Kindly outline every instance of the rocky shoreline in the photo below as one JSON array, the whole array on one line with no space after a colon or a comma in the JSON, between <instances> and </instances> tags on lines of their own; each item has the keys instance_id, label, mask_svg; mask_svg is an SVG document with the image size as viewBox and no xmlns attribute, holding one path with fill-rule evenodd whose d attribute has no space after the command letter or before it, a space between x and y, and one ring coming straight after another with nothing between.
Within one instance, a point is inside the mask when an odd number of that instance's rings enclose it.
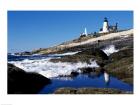
<instances>
[{"instance_id":1,"label":"rocky shoreline","mask_svg":"<svg viewBox=\"0 0 140 105\"><path fill-rule=\"evenodd\" d=\"M49 61L54 62L69 62L73 63L80 62L85 62L89 64L90 64L90 61L96 61L97 63L100 67L96 68L89 68L91 67L85 68L80 68L81 73L84 74L90 74L95 73L96 75L100 75L100 73L106 72L110 75L115 77L124 82L129 84L133 86L133 38L133 34L128 36L130 37L122 37L104 40L95 42L88 44L68 48L54 52L59 54L72 51L81 51L74 55L72 55L62 56L61 58L57 59L52 59ZM35 73L28 73L18 68L11 64L8 64L8 94L32 94L36 93L42 88L46 85L51 83L51 80L39 74ZM132 92L128 92L120 90L108 88L81 88L75 89L77 88L64 88L66 87L58 89L53 93L58 94L121 94L134 93ZM118 48L118 51L108 55L102 50L109 45L114 45L117 50ZM70 77L74 77L80 74L77 72L70 72L72 73L68 76ZM48 54L49 53L44 53L44 55Z\"/></svg>"},{"instance_id":2,"label":"rocky shoreline","mask_svg":"<svg viewBox=\"0 0 140 105\"><path fill-rule=\"evenodd\" d=\"M19 68L14 66L15 65L9 64L8 65L8 92L6 93L11 94L36 94L46 85L51 83L51 80L47 78L42 76L42 75L35 73L31 73L33 72L28 73Z\"/></svg>"},{"instance_id":3,"label":"rocky shoreline","mask_svg":"<svg viewBox=\"0 0 140 105\"><path fill-rule=\"evenodd\" d=\"M128 92L116 89L108 88L85 88L87 87L83 88L70 88L66 87L68 88L60 88L55 91L54 94L130 94L133 92Z\"/></svg>"},{"instance_id":4,"label":"rocky shoreline","mask_svg":"<svg viewBox=\"0 0 140 105\"><path fill-rule=\"evenodd\" d=\"M82 46L83 49L84 50L76 54L71 56L65 56L60 58L62 59L51 59L52 62L80 62L85 62L90 63L91 60L96 60L97 64L101 67L94 69L96 68L82 68L80 69L82 73L90 73L94 71L94 73L95 71L98 75L103 69L111 75L116 77L121 80L132 85L133 85L133 37L131 36L132 37L128 37L121 39L115 39L110 41L106 41L98 44L100 44L100 45L95 47L95 45L90 45ZM115 47L119 49L119 51L111 54L112 55L107 56L101 49L106 45L106 46L111 44L116 46ZM76 47L72 50L75 51L74 49L80 49ZM64 52L66 51L61 51ZM67 50L68 52L68 49Z\"/></svg>"},{"instance_id":5,"label":"rocky shoreline","mask_svg":"<svg viewBox=\"0 0 140 105\"><path fill-rule=\"evenodd\" d=\"M82 38L80 36L79 38L68 42L69 43L65 42L59 45L53 47L47 48L41 48L37 50L35 50L30 53L35 54L37 53L38 54L42 54L55 53L60 51L64 51L66 49L71 49L81 46L83 46L91 44L93 45L94 44L95 46L96 42L98 45L98 42L105 42L103 41L108 40L113 39L113 40L117 38L124 37L128 37L132 35L133 35L133 29L128 29L130 30L117 31L119 32L105 34L105 35L100 34L95 37L94 35L93 35L88 38L87 37L89 36L85 37ZM82 40L84 39L86 38L88 39L86 40Z\"/></svg>"},{"instance_id":6,"label":"rocky shoreline","mask_svg":"<svg viewBox=\"0 0 140 105\"><path fill-rule=\"evenodd\" d=\"M133 85L133 49L131 48L126 48L128 49L124 49L118 52L111 55L110 57L110 61L107 65L106 64L104 68L108 71L108 73L112 75L113 76L117 77L117 78L122 80L123 81L132 85Z\"/></svg>"}]
</instances>

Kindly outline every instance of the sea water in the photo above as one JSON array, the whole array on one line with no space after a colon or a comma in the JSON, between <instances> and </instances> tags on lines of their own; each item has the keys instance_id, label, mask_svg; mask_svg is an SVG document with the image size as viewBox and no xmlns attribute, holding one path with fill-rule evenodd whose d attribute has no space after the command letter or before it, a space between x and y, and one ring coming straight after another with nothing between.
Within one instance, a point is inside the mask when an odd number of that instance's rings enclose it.
<instances>
[{"instance_id":1,"label":"sea water","mask_svg":"<svg viewBox=\"0 0 140 105\"><path fill-rule=\"evenodd\" d=\"M126 91L132 92L133 90L133 86L123 82L114 77L110 76L110 80L107 84L104 79L104 75L103 74L99 76L96 76L82 75L81 74L79 75L78 76L74 78L66 77L62 77L58 79L59 78L54 78L52 79L52 83L50 85L46 85L39 93L40 94L50 94L55 92L55 90L58 90L56 89L64 87L79 88L85 87L94 88L112 88L121 90Z\"/></svg>"},{"instance_id":2,"label":"sea water","mask_svg":"<svg viewBox=\"0 0 140 105\"><path fill-rule=\"evenodd\" d=\"M70 75L72 71L75 71L80 73L80 68L93 67L99 67L99 65L95 62L97 61L91 61L90 63L82 62L72 63L74 62L51 62L50 60L54 58L56 59L60 59L62 56L75 54L77 54L73 52L69 53L71 52L64 54L56 54L48 55L44 56L46 55L29 56L17 56L13 57L12 55L12 58L10 57L11 55L8 57L9 62L8 60L8 62L15 65L15 66L20 68L27 72L35 72L40 74L48 78L57 77L61 75Z\"/></svg>"},{"instance_id":3,"label":"sea water","mask_svg":"<svg viewBox=\"0 0 140 105\"><path fill-rule=\"evenodd\" d=\"M113 88L122 90L127 91L133 91L133 86L123 82L114 77L110 76L109 77L109 82L107 83L106 84L105 77L103 74L99 76L89 75L85 75L81 74L74 78L68 77L60 77L60 75L64 75L65 76L70 75L72 71L75 71L80 73L80 68L91 67L97 68L100 66L95 62L97 61L91 61L89 64L85 62L79 62L75 63L67 62L58 62L56 63L49 61L54 58L57 59L59 59L64 56L69 55L73 55L78 53L79 51L76 52L69 52L61 54L40 55L19 56L15 55L8 55L8 63L14 64L16 66L22 69L27 72L35 72L40 74L46 77L51 79L52 83L49 85L47 85L38 93L43 94L48 93L52 93L57 89L61 87L70 87L77 88L86 87L105 88L105 87L109 88ZM104 48L105 53L113 53L118 51L116 50L115 50L114 46L110 46L105 49Z\"/></svg>"}]
</instances>

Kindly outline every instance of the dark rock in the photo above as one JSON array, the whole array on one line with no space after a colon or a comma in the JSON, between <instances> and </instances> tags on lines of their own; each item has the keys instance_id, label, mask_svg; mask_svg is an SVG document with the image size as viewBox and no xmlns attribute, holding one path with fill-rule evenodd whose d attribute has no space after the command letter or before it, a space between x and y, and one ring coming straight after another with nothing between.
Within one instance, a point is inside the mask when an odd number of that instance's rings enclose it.
<instances>
[{"instance_id":1,"label":"dark rock","mask_svg":"<svg viewBox=\"0 0 140 105\"><path fill-rule=\"evenodd\" d=\"M32 55L32 53L27 51L25 52L23 52L22 55Z\"/></svg>"},{"instance_id":2,"label":"dark rock","mask_svg":"<svg viewBox=\"0 0 140 105\"><path fill-rule=\"evenodd\" d=\"M95 49L92 54L97 57L103 58L101 59L103 60L108 60L108 56L101 50L99 49Z\"/></svg>"},{"instance_id":3,"label":"dark rock","mask_svg":"<svg viewBox=\"0 0 140 105\"><path fill-rule=\"evenodd\" d=\"M109 62L107 61L96 61L98 65L102 68Z\"/></svg>"},{"instance_id":4,"label":"dark rock","mask_svg":"<svg viewBox=\"0 0 140 105\"><path fill-rule=\"evenodd\" d=\"M121 79L123 80L121 81L131 84L129 85L133 85L133 81L134 82L132 77L128 78Z\"/></svg>"},{"instance_id":5,"label":"dark rock","mask_svg":"<svg viewBox=\"0 0 140 105\"><path fill-rule=\"evenodd\" d=\"M83 51L78 53L77 55L91 55L92 57L97 59L108 60L108 57L101 49L97 48L91 48L87 49Z\"/></svg>"},{"instance_id":6,"label":"dark rock","mask_svg":"<svg viewBox=\"0 0 140 105\"><path fill-rule=\"evenodd\" d=\"M65 78L69 78L73 79L79 75L79 73L75 71L72 71L70 75L59 75L60 79L61 78L65 77L63 78L67 77Z\"/></svg>"},{"instance_id":7,"label":"dark rock","mask_svg":"<svg viewBox=\"0 0 140 105\"><path fill-rule=\"evenodd\" d=\"M82 68L80 69L83 74L88 74L92 72L95 72L95 68L88 67L86 68Z\"/></svg>"},{"instance_id":8,"label":"dark rock","mask_svg":"<svg viewBox=\"0 0 140 105\"><path fill-rule=\"evenodd\" d=\"M56 62L61 62L59 61L64 62L85 62L90 63L90 61L91 59L101 62L101 63L105 61L106 60L108 60L108 56L101 50L99 49L89 48L91 49L87 49L80 52L74 55L66 56L62 57L59 59L52 59L49 61Z\"/></svg>"},{"instance_id":9,"label":"dark rock","mask_svg":"<svg viewBox=\"0 0 140 105\"><path fill-rule=\"evenodd\" d=\"M110 75L117 77L119 79L123 80L123 81L128 83L133 84L133 49L131 48L127 49L120 50L119 52L114 53L109 56L110 62L111 63L106 64L104 67ZM130 79L127 79L128 78Z\"/></svg>"},{"instance_id":10,"label":"dark rock","mask_svg":"<svg viewBox=\"0 0 140 105\"><path fill-rule=\"evenodd\" d=\"M96 67L95 72L96 76L99 77L104 74L104 72L108 71L107 70L101 67L97 68Z\"/></svg>"},{"instance_id":11,"label":"dark rock","mask_svg":"<svg viewBox=\"0 0 140 105\"><path fill-rule=\"evenodd\" d=\"M71 71L71 76L74 77L78 76L80 74L77 72L73 71L72 73Z\"/></svg>"},{"instance_id":12,"label":"dark rock","mask_svg":"<svg viewBox=\"0 0 140 105\"><path fill-rule=\"evenodd\" d=\"M73 88L62 88L58 89L53 93L58 94L76 94L76 92L77 90Z\"/></svg>"},{"instance_id":13,"label":"dark rock","mask_svg":"<svg viewBox=\"0 0 140 105\"><path fill-rule=\"evenodd\" d=\"M81 88L77 90L77 94L124 94L124 92L120 90L116 89L108 88Z\"/></svg>"},{"instance_id":14,"label":"dark rock","mask_svg":"<svg viewBox=\"0 0 140 105\"><path fill-rule=\"evenodd\" d=\"M106 71L104 68L101 68L100 71L102 74Z\"/></svg>"},{"instance_id":15,"label":"dark rock","mask_svg":"<svg viewBox=\"0 0 140 105\"><path fill-rule=\"evenodd\" d=\"M44 86L51 83L51 80L39 74L30 72L31 73L28 73L19 68L14 66L15 65L9 64L8 65L8 94L35 94L39 92Z\"/></svg>"},{"instance_id":16,"label":"dark rock","mask_svg":"<svg viewBox=\"0 0 140 105\"><path fill-rule=\"evenodd\" d=\"M53 93L58 94L132 94L130 92L126 92L121 90L109 88L81 88L75 89L77 88L60 88L58 89Z\"/></svg>"},{"instance_id":17,"label":"dark rock","mask_svg":"<svg viewBox=\"0 0 140 105\"><path fill-rule=\"evenodd\" d=\"M128 49L119 50L121 51L111 54L109 58L110 58L111 61L116 61L122 59L122 58L133 57L133 48L126 48Z\"/></svg>"},{"instance_id":18,"label":"dark rock","mask_svg":"<svg viewBox=\"0 0 140 105\"><path fill-rule=\"evenodd\" d=\"M21 56L28 55L32 55L32 52L24 51L26 52L19 52L14 54L16 55L20 55Z\"/></svg>"}]
</instances>

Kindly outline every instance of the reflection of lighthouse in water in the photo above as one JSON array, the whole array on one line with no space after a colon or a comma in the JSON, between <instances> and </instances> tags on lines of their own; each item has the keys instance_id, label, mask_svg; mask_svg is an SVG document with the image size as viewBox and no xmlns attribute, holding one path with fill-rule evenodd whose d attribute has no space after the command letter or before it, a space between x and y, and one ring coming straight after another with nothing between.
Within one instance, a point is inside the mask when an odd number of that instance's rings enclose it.
<instances>
[{"instance_id":1,"label":"reflection of lighthouse in water","mask_svg":"<svg viewBox=\"0 0 140 105\"><path fill-rule=\"evenodd\" d=\"M108 85L110 81L110 78L108 73L106 72L104 72L104 79L106 84Z\"/></svg>"}]
</instances>

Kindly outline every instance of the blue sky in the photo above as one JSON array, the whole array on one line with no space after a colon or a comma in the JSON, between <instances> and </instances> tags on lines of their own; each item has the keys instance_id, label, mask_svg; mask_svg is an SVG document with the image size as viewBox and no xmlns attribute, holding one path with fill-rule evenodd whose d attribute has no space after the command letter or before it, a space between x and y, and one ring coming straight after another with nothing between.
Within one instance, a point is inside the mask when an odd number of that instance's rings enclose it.
<instances>
[{"instance_id":1,"label":"blue sky","mask_svg":"<svg viewBox=\"0 0 140 105\"><path fill-rule=\"evenodd\" d=\"M104 17L108 17L109 24L114 25L117 21L119 29L124 29L133 28L133 12L131 11L8 11L8 52L12 52L29 51L40 48L45 48L62 43L63 42L74 39L79 37L80 33L84 32L84 28L86 27L88 33L94 32L98 32L100 28L101 28L103 23Z\"/></svg>"}]
</instances>

